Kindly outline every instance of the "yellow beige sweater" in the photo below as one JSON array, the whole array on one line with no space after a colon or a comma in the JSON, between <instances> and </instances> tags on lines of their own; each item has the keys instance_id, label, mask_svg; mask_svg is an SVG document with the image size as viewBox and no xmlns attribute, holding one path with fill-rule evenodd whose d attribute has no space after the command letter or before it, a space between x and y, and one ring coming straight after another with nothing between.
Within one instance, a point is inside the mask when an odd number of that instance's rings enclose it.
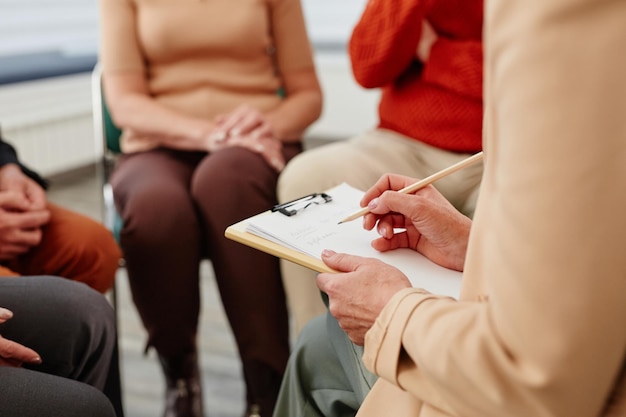
<instances>
[{"instance_id":1,"label":"yellow beige sweater","mask_svg":"<svg viewBox=\"0 0 626 417\"><path fill-rule=\"evenodd\" d=\"M100 0L101 26L101 43L100 58L104 74L135 71L145 74L151 95L162 104L185 114L209 119L232 110L240 104L248 104L262 111L269 111L280 103L281 74L313 68L314 63L299 0ZM125 131L122 136L122 148L126 153L153 147L151 139Z\"/></svg>"}]
</instances>

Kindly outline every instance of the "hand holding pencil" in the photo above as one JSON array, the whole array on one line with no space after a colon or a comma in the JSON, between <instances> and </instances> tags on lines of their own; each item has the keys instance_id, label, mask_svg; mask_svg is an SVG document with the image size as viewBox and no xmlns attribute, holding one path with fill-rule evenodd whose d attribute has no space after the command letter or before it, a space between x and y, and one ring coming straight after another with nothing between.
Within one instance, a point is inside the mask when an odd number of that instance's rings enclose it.
<instances>
[{"instance_id":1,"label":"hand holding pencil","mask_svg":"<svg viewBox=\"0 0 626 417\"><path fill-rule=\"evenodd\" d=\"M468 158L446 168L438 172L405 187L397 191L398 193L409 194L429 185L436 181L462 169L482 161L483 157L483 152L481 151ZM340 221L339 224L351 221L363 216L369 212L369 208L365 207L359 210Z\"/></svg>"},{"instance_id":2,"label":"hand holding pencil","mask_svg":"<svg viewBox=\"0 0 626 417\"><path fill-rule=\"evenodd\" d=\"M417 251L439 265L462 272L464 264L472 221L460 212L436 189L428 186L437 179L442 178L463 167L476 163L482 154L446 169L423 180L415 182L409 177L392 174L385 175L371 188L364 194L364 201L369 203L362 226L368 230L376 229L380 237L371 241L371 246L379 252L385 252L401 248L406 248ZM421 188L426 188L418 196L412 194ZM386 192L391 190L399 190L395 192Z\"/></svg>"}]
</instances>

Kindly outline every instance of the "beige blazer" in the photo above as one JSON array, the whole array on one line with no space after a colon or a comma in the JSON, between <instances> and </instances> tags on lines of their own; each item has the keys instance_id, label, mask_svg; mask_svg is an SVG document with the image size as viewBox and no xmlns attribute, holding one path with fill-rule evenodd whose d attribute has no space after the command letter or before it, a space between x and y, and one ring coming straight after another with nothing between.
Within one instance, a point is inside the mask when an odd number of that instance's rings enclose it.
<instances>
[{"instance_id":1,"label":"beige blazer","mask_svg":"<svg viewBox=\"0 0 626 417\"><path fill-rule=\"evenodd\" d=\"M485 63L485 140L486 165L466 263L461 301L456 301L412 289L396 294L366 337L364 360L369 369L381 376L361 408L358 417L448 416L541 417L546 416L575 417L625 415L623 367L626 347L626 0L491 0L486 2Z\"/></svg>"}]
</instances>

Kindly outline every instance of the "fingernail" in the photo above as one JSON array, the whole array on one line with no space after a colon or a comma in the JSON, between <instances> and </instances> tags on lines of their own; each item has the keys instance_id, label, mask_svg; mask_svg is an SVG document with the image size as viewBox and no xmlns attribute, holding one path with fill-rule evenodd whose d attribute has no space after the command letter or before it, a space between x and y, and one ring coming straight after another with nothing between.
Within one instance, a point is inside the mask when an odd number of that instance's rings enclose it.
<instances>
[{"instance_id":1,"label":"fingernail","mask_svg":"<svg viewBox=\"0 0 626 417\"><path fill-rule=\"evenodd\" d=\"M386 229L387 231L386 227L382 226L381 226L378 231L379 235L384 237L385 235L386 237Z\"/></svg>"},{"instance_id":2,"label":"fingernail","mask_svg":"<svg viewBox=\"0 0 626 417\"><path fill-rule=\"evenodd\" d=\"M0 319L2 319L7 320L12 318L13 317L13 313L9 310L4 308L0 308Z\"/></svg>"},{"instance_id":3,"label":"fingernail","mask_svg":"<svg viewBox=\"0 0 626 417\"><path fill-rule=\"evenodd\" d=\"M371 200L368 205L368 209L372 210L376 208L378 205L378 198L374 198L376 199Z\"/></svg>"},{"instance_id":4,"label":"fingernail","mask_svg":"<svg viewBox=\"0 0 626 417\"><path fill-rule=\"evenodd\" d=\"M330 257L336 254L337 253L333 251L328 249L324 249L322 252L322 256L325 257Z\"/></svg>"},{"instance_id":5,"label":"fingernail","mask_svg":"<svg viewBox=\"0 0 626 417\"><path fill-rule=\"evenodd\" d=\"M42 361L41 357L38 356L31 359L30 362L32 364L40 365L42 362Z\"/></svg>"}]
</instances>

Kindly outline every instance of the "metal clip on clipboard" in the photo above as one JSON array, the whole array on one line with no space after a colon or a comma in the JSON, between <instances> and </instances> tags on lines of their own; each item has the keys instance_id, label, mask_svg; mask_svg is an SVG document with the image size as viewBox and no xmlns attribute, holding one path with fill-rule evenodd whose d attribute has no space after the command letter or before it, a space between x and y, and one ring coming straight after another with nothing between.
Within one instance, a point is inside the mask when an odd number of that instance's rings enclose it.
<instances>
[{"instance_id":1,"label":"metal clip on clipboard","mask_svg":"<svg viewBox=\"0 0 626 417\"><path fill-rule=\"evenodd\" d=\"M287 202L280 204L274 206L271 210L273 212L277 211L287 216L293 216L313 205L320 205L332 201L332 197L325 193L312 193L312 194Z\"/></svg>"}]
</instances>

